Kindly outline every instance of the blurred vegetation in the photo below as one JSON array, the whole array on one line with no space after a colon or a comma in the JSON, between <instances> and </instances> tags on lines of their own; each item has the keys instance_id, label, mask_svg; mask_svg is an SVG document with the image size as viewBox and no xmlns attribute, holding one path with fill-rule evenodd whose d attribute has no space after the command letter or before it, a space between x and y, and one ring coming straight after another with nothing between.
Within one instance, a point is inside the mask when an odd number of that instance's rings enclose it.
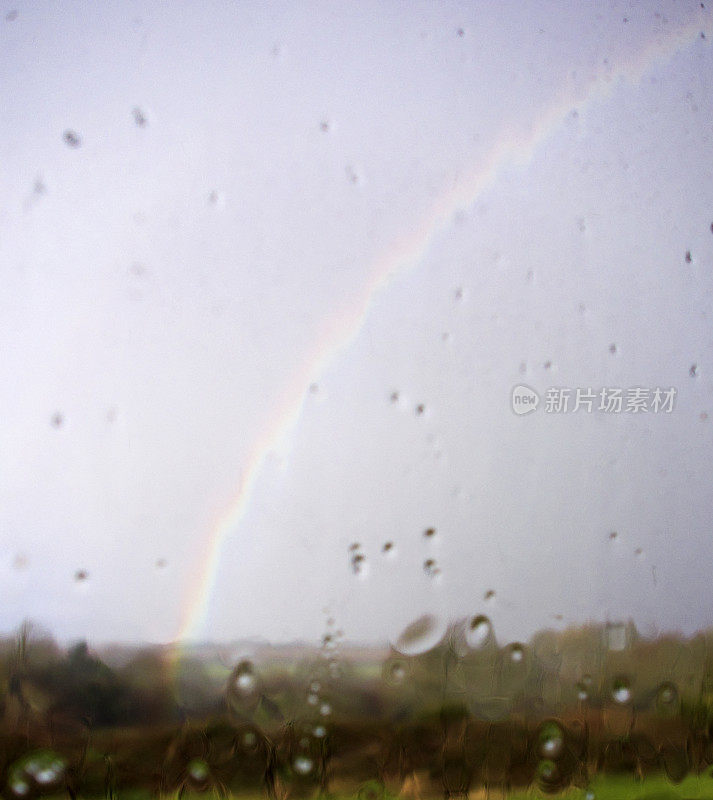
<instances>
[{"instance_id":1,"label":"blurred vegetation","mask_svg":"<svg viewBox=\"0 0 713 800\"><path fill-rule=\"evenodd\" d=\"M404 655L393 648L350 647L328 632L321 647L250 645L192 647L176 658L172 650L160 647L91 649L84 641L62 649L47 632L28 624L0 642L0 791L9 799L55 795L116 798L128 795L264 794L276 800L321 794L357 796L361 800L382 800L397 795L413 798L463 796L483 791L512 797L525 788L541 794L585 792L602 779L634 781L621 797L645 797L645 789L662 779L675 797L713 797L713 631L687 638L672 634L649 639L640 636L633 623L541 631L528 642L500 644L480 617L453 623L439 645L417 655ZM677 794L694 776L698 782L687 794ZM601 786L595 797L610 796Z\"/></svg>"}]
</instances>

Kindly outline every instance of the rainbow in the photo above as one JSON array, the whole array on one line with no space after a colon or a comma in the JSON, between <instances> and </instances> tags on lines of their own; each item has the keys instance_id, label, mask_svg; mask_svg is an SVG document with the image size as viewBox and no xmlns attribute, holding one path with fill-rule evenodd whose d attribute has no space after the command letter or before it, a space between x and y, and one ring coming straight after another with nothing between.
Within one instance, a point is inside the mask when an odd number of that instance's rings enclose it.
<instances>
[{"instance_id":1,"label":"rainbow","mask_svg":"<svg viewBox=\"0 0 713 800\"><path fill-rule=\"evenodd\" d=\"M222 547L227 538L236 532L248 508L256 483L269 453L285 447L300 418L310 387L328 367L359 335L374 302L389 286L395 277L418 264L436 236L446 228L457 211L470 207L483 193L495 184L500 173L507 166L527 166L540 146L550 138L573 110L606 101L623 80L636 87L645 75L700 38L702 31L710 42L711 23L700 11L694 20L667 33L665 37L648 44L632 58L623 58L592 76L586 86L578 92L564 86L561 99L546 110L528 132L506 134L501 137L484 160L470 175L442 194L410 233L404 236L374 262L369 271L369 279L350 307L330 321L314 350L306 355L279 398L269 424L254 443L232 502L207 536L204 556L187 591L180 626L173 641L173 659L176 664L182 647L204 630L210 598L215 585Z\"/></svg>"}]
</instances>

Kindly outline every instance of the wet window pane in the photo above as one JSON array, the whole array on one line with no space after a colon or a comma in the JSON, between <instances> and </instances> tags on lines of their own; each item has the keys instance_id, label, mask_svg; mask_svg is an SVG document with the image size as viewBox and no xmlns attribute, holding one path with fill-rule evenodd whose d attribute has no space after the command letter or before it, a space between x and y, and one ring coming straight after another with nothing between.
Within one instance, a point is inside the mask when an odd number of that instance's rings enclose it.
<instances>
[{"instance_id":1,"label":"wet window pane","mask_svg":"<svg viewBox=\"0 0 713 800\"><path fill-rule=\"evenodd\" d=\"M713 797L713 622L710 585L713 239L711 10L701 2L553 4L369 3L73 3L13 2L0 10L0 731L0 792L5 798L254 797L413 798L565 795L580 798Z\"/></svg>"}]
</instances>

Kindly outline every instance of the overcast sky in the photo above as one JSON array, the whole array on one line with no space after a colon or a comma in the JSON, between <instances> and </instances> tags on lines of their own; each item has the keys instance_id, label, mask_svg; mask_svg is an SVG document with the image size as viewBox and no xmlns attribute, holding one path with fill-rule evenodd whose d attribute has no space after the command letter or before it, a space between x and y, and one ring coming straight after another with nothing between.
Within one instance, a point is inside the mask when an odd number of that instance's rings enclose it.
<instances>
[{"instance_id":1,"label":"overcast sky","mask_svg":"<svg viewBox=\"0 0 713 800\"><path fill-rule=\"evenodd\" d=\"M330 616L351 640L392 639L422 612L446 619L486 612L502 640L526 638L537 628L632 617L644 632L677 628L688 633L712 624L713 228L713 21L699 2L374 3L2 2L0 34L0 633L33 618L63 639L142 641L318 638ZM549 388L676 388L672 411L625 412L547 411ZM520 417L511 408L511 389L521 383L540 394L538 409Z\"/></svg>"}]
</instances>

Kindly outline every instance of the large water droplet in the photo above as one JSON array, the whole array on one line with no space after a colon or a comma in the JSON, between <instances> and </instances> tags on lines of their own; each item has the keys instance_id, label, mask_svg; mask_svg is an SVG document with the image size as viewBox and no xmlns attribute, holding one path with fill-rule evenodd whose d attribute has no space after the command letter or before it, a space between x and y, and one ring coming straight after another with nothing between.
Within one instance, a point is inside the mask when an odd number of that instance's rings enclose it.
<instances>
[{"instance_id":1,"label":"large water droplet","mask_svg":"<svg viewBox=\"0 0 713 800\"><path fill-rule=\"evenodd\" d=\"M444 636L445 630L444 626L438 618L430 614L425 614L406 627L396 641L395 648L404 655L414 655L426 652L436 646Z\"/></svg>"}]
</instances>

